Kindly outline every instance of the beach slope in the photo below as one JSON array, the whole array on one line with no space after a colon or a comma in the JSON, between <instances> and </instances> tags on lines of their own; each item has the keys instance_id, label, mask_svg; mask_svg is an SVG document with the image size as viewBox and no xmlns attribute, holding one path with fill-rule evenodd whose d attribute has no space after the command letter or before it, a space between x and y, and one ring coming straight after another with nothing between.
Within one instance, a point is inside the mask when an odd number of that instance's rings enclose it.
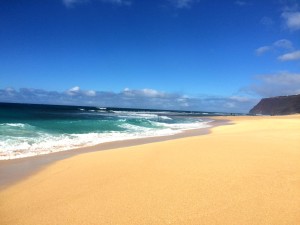
<instances>
[{"instance_id":1,"label":"beach slope","mask_svg":"<svg viewBox=\"0 0 300 225\"><path fill-rule=\"evenodd\" d=\"M6 188L0 192L0 211L1 225L12 224L40 224L80 224L127 225L160 224L245 225L295 225L300 223L300 115L277 117L225 117L231 120L233 124L213 128L211 134L137 146L83 154L56 162L26 179Z\"/></svg>"}]
</instances>

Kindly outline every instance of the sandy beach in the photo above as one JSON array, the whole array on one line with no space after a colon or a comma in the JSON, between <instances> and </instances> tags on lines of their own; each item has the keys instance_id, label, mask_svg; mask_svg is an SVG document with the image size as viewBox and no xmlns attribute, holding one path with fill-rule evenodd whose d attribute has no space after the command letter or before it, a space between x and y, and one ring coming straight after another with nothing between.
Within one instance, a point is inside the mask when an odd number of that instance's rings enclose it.
<instances>
[{"instance_id":1,"label":"sandy beach","mask_svg":"<svg viewBox=\"0 0 300 225\"><path fill-rule=\"evenodd\" d=\"M146 224L178 224L225 225L300 225L300 115L293 116L255 117L220 117L219 119L229 119L233 124L211 128L211 134L183 138L114 149L106 151L98 151L75 155L62 160L52 162L27 178L8 186L0 191L0 225L67 224L139 225Z\"/></svg>"}]
</instances>

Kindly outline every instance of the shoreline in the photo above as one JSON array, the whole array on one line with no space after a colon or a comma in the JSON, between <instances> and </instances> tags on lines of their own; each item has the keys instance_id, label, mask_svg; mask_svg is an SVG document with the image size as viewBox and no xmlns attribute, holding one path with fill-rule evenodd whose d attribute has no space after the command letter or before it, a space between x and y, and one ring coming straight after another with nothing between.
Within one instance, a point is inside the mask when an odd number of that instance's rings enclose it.
<instances>
[{"instance_id":1,"label":"shoreline","mask_svg":"<svg viewBox=\"0 0 300 225\"><path fill-rule=\"evenodd\" d=\"M141 145L158 142L162 142L172 140L196 136L209 134L211 129L218 126L229 125L231 124L230 120L224 118L216 116L217 117L204 117L202 118L212 119L213 121L209 123L209 127L193 129L184 130L180 133L164 136L160 136L140 138L125 140L121 140L103 143L92 146L83 147L40 155L28 157L5 160L0 160L0 191L38 172L42 169L49 165L58 161L62 160L81 154L100 151L112 150L116 149Z\"/></svg>"},{"instance_id":2,"label":"shoreline","mask_svg":"<svg viewBox=\"0 0 300 225\"><path fill-rule=\"evenodd\" d=\"M116 148L111 151L96 151L85 154L79 154L48 164L31 176L0 191L0 214L3 225L62 224L87 225L102 224L129 225L152 224L163 225L168 224L179 225L184 224L193 225L201 223L208 225L230 225L234 224L253 225L287 225L300 223L299 211L300 207L300 147L299 136L300 114L291 116L255 117L219 117L220 121L225 118L231 122L231 126L216 126L209 129L209 135L201 135L128 147Z\"/></svg>"}]
</instances>

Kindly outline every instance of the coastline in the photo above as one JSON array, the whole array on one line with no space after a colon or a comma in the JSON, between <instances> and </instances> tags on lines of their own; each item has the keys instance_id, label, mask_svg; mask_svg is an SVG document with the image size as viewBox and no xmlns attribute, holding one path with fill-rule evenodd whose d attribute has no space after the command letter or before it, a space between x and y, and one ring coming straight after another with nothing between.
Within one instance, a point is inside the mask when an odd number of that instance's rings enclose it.
<instances>
[{"instance_id":1,"label":"coastline","mask_svg":"<svg viewBox=\"0 0 300 225\"><path fill-rule=\"evenodd\" d=\"M300 223L300 149L299 135L300 115L291 116L255 117L219 117L219 119L229 119L233 124L229 126L219 126L211 128L209 135L201 135L116 149L109 151L97 151L66 158L50 164L28 177L0 191L0 213L3 225L60 224L105 224L124 225L157 224L194 225L199 223L209 225L230 225L234 224L253 225L288 225Z\"/></svg>"},{"instance_id":2,"label":"coastline","mask_svg":"<svg viewBox=\"0 0 300 225\"><path fill-rule=\"evenodd\" d=\"M175 134L171 135L150 137L141 138L125 140L108 142L103 143L92 146L78 148L46 154L35 156L6 160L0 160L0 191L19 181L23 180L49 165L58 161L62 160L81 154L100 151L111 150L119 148L129 147L134 146L147 144L156 142L160 142L177 139L201 135L205 135L210 133L210 129L214 127L226 125L230 124L229 120L226 120L226 117L221 119L217 117L212 117L212 122L209 123L210 127L195 129L184 130L180 133Z\"/></svg>"}]
</instances>

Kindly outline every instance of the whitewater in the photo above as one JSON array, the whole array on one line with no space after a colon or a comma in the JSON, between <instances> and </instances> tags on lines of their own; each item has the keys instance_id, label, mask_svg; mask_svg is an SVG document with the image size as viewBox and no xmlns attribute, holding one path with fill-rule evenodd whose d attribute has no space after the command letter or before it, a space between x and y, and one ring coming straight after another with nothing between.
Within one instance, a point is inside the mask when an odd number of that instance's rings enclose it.
<instances>
[{"instance_id":1,"label":"whitewater","mask_svg":"<svg viewBox=\"0 0 300 225\"><path fill-rule=\"evenodd\" d=\"M22 104L0 103L0 160L4 160L28 157L85 147L92 146L107 142L159 136L164 136L173 135L191 129L199 129L209 127L212 120L203 118L204 115L216 115L216 113L200 112L172 111L165 111L138 109L106 108L100 107L64 106Z\"/></svg>"}]
</instances>

